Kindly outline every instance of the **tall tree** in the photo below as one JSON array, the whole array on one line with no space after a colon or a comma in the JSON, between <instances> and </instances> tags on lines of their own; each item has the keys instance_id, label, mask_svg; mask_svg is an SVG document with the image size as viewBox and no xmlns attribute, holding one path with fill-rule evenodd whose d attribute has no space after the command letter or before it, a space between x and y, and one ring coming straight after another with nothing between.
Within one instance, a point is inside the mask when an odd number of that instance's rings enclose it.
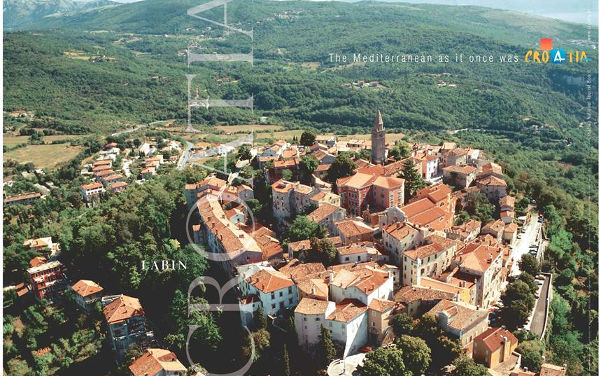
<instances>
[{"instance_id":1,"label":"tall tree","mask_svg":"<svg viewBox=\"0 0 601 376\"><path fill-rule=\"evenodd\" d=\"M334 264L337 256L337 251L335 247L332 242L327 239L320 239L316 237L313 237L310 239L311 249L307 256L307 261L312 262L321 262L327 267Z\"/></svg>"},{"instance_id":2,"label":"tall tree","mask_svg":"<svg viewBox=\"0 0 601 376\"><path fill-rule=\"evenodd\" d=\"M358 367L360 373L365 376L412 376L413 374L411 370L407 369L404 362L403 353L400 349L389 347L387 348L381 347L369 353L368 353L362 365Z\"/></svg>"},{"instance_id":3,"label":"tall tree","mask_svg":"<svg viewBox=\"0 0 601 376\"><path fill-rule=\"evenodd\" d=\"M540 274L540 265L538 261L534 256L529 254L524 254L519 262L519 266L520 270L529 274L533 276L536 276L539 272Z\"/></svg>"},{"instance_id":4,"label":"tall tree","mask_svg":"<svg viewBox=\"0 0 601 376\"><path fill-rule=\"evenodd\" d=\"M288 229L285 237L286 241L291 242L310 239L311 237L324 238L327 233L324 227L319 224L309 220L306 216L298 215Z\"/></svg>"},{"instance_id":5,"label":"tall tree","mask_svg":"<svg viewBox=\"0 0 601 376\"><path fill-rule=\"evenodd\" d=\"M289 376L291 375L290 366L290 362L289 355L286 344L284 344L283 349L283 362L284 376Z\"/></svg>"},{"instance_id":6,"label":"tall tree","mask_svg":"<svg viewBox=\"0 0 601 376\"><path fill-rule=\"evenodd\" d=\"M396 315L392 318L391 323L394 332L396 336L400 336L404 334L410 334L413 329L413 321L412 317L403 313L401 313Z\"/></svg>"},{"instance_id":7,"label":"tall tree","mask_svg":"<svg viewBox=\"0 0 601 376\"><path fill-rule=\"evenodd\" d=\"M426 186L426 183L418 171L416 166L412 159L408 158L404 164L399 176L405 180L405 201L415 196L418 190Z\"/></svg>"},{"instance_id":8,"label":"tall tree","mask_svg":"<svg viewBox=\"0 0 601 376\"><path fill-rule=\"evenodd\" d=\"M237 155L238 159L243 160L249 160L252 158L252 154L249 146L247 145L243 145L239 147Z\"/></svg>"},{"instance_id":9,"label":"tall tree","mask_svg":"<svg viewBox=\"0 0 601 376\"><path fill-rule=\"evenodd\" d=\"M301 160L299 164L300 182L304 184L310 184L312 179L312 175L319 165L319 163L312 155L306 155L301 158Z\"/></svg>"},{"instance_id":10,"label":"tall tree","mask_svg":"<svg viewBox=\"0 0 601 376\"><path fill-rule=\"evenodd\" d=\"M466 356L462 356L455 361L454 364L456 368L452 373L453 376L487 376L488 374L486 367L476 363L470 358Z\"/></svg>"},{"instance_id":11,"label":"tall tree","mask_svg":"<svg viewBox=\"0 0 601 376\"><path fill-rule=\"evenodd\" d=\"M339 153L336 157L334 161L328 171L328 181L335 183L338 178L345 177L352 175L354 170L356 169L356 165L352 159L349 153Z\"/></svg>"},{"instance_id":12,"label":"tall tree","mask_svg":"<svg viewBox=\"0 0 601 376\"><path fill-rule=\"evenodd\" d=\"M307 130L301 134L300 143L302 145L306 146L310 146L314 144L316 139L316 136L314 132Z\"/></svg>"},{"instance_id":13,"label":"tall tree","mask_svg":"<svg viewBox=\"0 0 601 376\"><path fill-rule=\"evenodd\" d=\"M332 340L330 331L322 325L321 328L321 333L319 337L319 341L317 345L317 354L319 361L319 367L323 368L327 367L334 359L336 355L336 351Z\"/></svg>"},{"instance_id":14,"label":"tall tree","mask_svg":"<svg viewBox=\"0 0 601 376\"><path fill-rule=\"evenodd\" d=\"M404 363L408 370L412 372L415 375L420 375L426 372L430 365L431 361L431 350L423 339L406 335L401 335L396 342L398 349L402 351Z\"/></svg>"}]
</instances>

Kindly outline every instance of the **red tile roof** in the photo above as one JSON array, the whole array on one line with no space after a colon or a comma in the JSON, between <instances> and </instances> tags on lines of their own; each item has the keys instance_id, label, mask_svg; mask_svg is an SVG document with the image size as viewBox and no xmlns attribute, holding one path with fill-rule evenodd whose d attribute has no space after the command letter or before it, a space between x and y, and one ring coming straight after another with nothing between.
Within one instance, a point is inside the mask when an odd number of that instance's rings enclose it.
<instances>
[{"instance_id":1,"label":"red tile roof","mask_svg":"<svg viewBox=\"0 0 601 376\"><path fill-rule=\"evenodd\" d=\"M124 295L121 295L120 297L114 300L103 308L103 312L107 322L110 325L122 322L132 317L144 315L144 311L138 299Z\"/></svg>"},{"instance_id":2,"label":"red tile roof","mask_svg":"<svg viewBox=\"0 0 601 376\"><path fill-rule=\"evenodd\" d=\"M330 314L327 318L329 320L343 322L347 323L356 318L367 310L367 308L364 304L357 300L353 299L345 299L336 305L335 311Z\"/></svg>"},{"instance_id":3,"label":"red tile roof","mask_svg":"<svg viewBox=\"0 0 601 376\"><path fill-rule=\"evenodd\" d=\"M179 361L174 353L168 350L153 348L149 348L146 353L132 363L129 368L133 375L134 376L153 376L162 371L171 373L176 372L186 372L186 367Z\"/></svg>"},{"instance_id":4,"label":"red tile roof","mask_svg":"<svg viewBox=\"0 0 601 376\"><path fill-rule=\"evenodd\" d=\"M103 291L103 288L96 283L90 280L80 280L72 286L73 291L77 294L84 298L90 295L92 295Z\"/></svg>"},{"instance_id":5,"label":"red tile roof","mask_svg":"<svg viewBox=\"0 0 601 376\"><path fill-rule=\"evenodd\" d=\"M264 269L247 278L247 282L252 285L256 288L264 293L269 293L295 285L293 281L281 272Z\"/></svg>"},{"instance_id":6,"label":"red tile roof","mask_svg":"<svg viewBox=\"0 0 601 376\"><path fill-rule=\"evenodd\" d=\"M518 339L509 331L501 327L494 328L489 328L485 331L479 335L474 338L474 342L483 343L484 347L491 353L495 351L501 347L505 341L509 341L512 344L518 344Z\"/></svg>"}]
</instances>

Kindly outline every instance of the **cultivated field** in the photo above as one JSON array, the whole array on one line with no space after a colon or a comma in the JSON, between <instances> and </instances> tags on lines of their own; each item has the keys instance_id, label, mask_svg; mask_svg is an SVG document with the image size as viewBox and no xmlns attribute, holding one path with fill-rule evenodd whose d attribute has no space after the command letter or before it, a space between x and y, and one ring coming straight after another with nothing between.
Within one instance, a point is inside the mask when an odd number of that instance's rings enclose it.
<instances>
[{"instance_id":1,"label":"cultivated field","mask_svg":"<svg viewBox=\"0 0 601 376\"><path fill-rule=\"evenodd\" d=\"M82 149L80 146L71 146L68 144L56 144L54 145L31 145L8 152L4 154L6 159L13 159L20 163L33 163L36 168L54 168L57 164L69 161L77 155Z\"/></svg>"}]
</instances>

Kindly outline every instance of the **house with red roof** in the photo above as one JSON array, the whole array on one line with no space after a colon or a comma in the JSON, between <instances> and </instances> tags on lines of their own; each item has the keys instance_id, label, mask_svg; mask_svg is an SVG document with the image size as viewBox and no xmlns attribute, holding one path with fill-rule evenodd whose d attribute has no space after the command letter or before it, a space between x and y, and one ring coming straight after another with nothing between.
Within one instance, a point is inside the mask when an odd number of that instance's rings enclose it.
<instances>
[{"instance_id":1,"label":"house with red roof","mask_svg":"<svg viewBox=\"0 0 601 376\"><path fill-rule=\"evenodd\" d=\"M510 359L512 354L518 346L518 340L511 332L504 328L500 327L488 329L476 337L475 337L473 345L473 359L478 362L483 364L488 368L494 368L498 365Z\"/></svg>"},{"instance_id":2,"label":"house with red roof","mask_svg":"<svg viewBox=\"0 0 601 376\"><path fill-rule=\"evenodd\" d=\"M186 367L180 362L175 354L168 350L157 348L148 348L145 353L134 361L129 367L130 371L133 376L185 376L187 372Z\"/></svg>"},{"instance_id":3,"label":"house with red roof","mask_svg":"<svg viewBox=\"0 0 601 376\"><path fill-rule=\"evenodd\" d=\"M93 307L94 303L100 300L103 292L103 288L95 282L90 280L80 280L71 287L75 297L75 301L84 311L89 312Z\"/></svg>"},{"instance_id":4,"label":"house with red roof","mask_svg":"<svg viewBox=\"0 0 601 376\"><path fill-rule=\"evenodd\" d=\"M144 309L137 298L132 297L121 294L121 295L106 296L101 299L103 307L103 313L107 325L109 329L109 339L112 348L117 354L120 359L122 357L131 344L141 342L146 336L146 331L145 326L146 322Z\"/></svg>"}]
</instances>

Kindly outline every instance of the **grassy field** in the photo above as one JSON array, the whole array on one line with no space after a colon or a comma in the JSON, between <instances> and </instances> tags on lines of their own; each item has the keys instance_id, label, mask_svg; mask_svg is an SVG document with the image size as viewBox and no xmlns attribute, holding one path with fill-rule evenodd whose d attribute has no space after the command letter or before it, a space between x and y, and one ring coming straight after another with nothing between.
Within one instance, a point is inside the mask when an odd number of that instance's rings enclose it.
<instances>
[{"instance_id":1,"label":"grassy field","mask_svg":"<svg viewBox=\"0 0 601 376\"><path fill-rule=\"evenodd\" d=\"M54 168L57 164L69 161L77 155L82 149L80 146L71 146L67 144L56 144L54 145L29 145L25 147L14 150L4 154L6 159L13 159L20 163L33 163L36 168Z\"/></svg>"},{"instance_id":2,"label":"grassy field","mask_svg":"<svg viewBox=\"0 0 601 376\"><path fill-rule=\"evenodd\" d=\"M7 146L13 146L21 144L27 144L30 136L26 136L6 135L6 133L3 137L3 144ZM49 136L44 136L45 143L49 144L57 140L64 140L76 138L81 136L75 135L51 135Z\"/></svg>"}]
</instances>

